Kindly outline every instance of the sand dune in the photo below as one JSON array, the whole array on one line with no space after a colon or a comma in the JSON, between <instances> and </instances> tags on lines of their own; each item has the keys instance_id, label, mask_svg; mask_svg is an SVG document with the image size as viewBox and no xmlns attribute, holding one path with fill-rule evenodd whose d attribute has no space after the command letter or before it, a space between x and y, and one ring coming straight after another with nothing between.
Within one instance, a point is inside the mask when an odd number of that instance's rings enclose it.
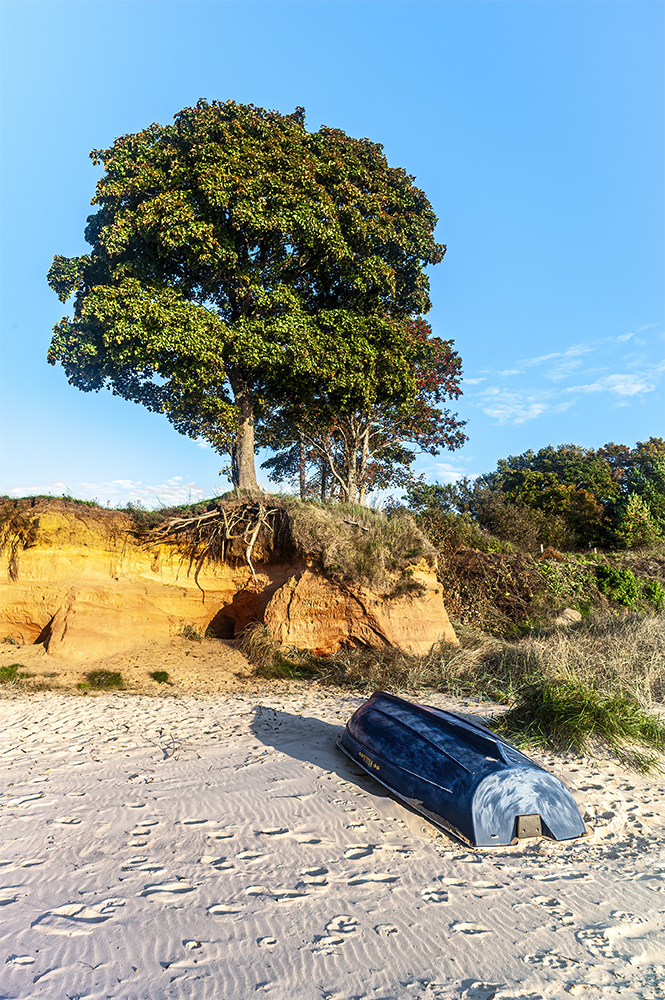
<instances>
[{"instance_id":1,"label":"sand dune","mask_svg":"<svg viewBox=\"0 0 665 1000\"><path fill-rule=\"evenodd\" d=\"M265 994L278 1000L449 998L508 1000L575 996L657 998L665 993L665 791L661 779L641 777L612 763L572 757L544 760L565 778L596 833L591 840L564 845L541 840L492 851L472 851L455 842L397 802L335 749L340 729L361 698L292 683L216 696L159 697L46 693L0 702L0 872L0 996L7 998L122 998L141 1000L182 997L240 1000ZM428 700L456 711L483 713L484 707L434 695Z\"/></svg>"}]
</instances>

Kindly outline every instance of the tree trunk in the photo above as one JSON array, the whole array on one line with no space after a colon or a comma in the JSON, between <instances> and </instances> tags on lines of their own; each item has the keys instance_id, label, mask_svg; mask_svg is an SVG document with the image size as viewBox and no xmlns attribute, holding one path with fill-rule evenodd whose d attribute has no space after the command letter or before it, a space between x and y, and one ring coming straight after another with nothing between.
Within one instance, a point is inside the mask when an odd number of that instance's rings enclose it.
<instances>
[{"instance_id":1,"label":"tree trunk","mask_svg":"<svg viewBox=\"0 0 665 1000\"><path fill-rule=\"evenodd\" d=\"M300 497L303 502L306 497L306 472L305 451L304 434L302 428L298 426L299 446L299 477Z\"/></svg>"},{"instance_id":2,"label":"tree trunk","mask_svg":"<svg viewBox=\"0 0 665 1000\"><path fill-rule=\"evenodd\" d=\"M238 427L236 437L235 453L237 464L237 482L233 484L237 489L246 490L258 490L258 484L255 471L254 452L254 426L253 395L249 381L236 371L229 372L229 379L234 395L234 401L239 408Z\"/></svg>"},{"instance_id":3,"label":"tree trunk","mask_svg":"<svg viewBox=\"0 0 665 1000\"><path fill-rule=\"evenodd\" d=\"M364 506L365 498L367 466L370 455L369 442L371 424L370 417L366 414L365 421L365 426L362 432L362 443L360 465L358 476L360 486L359 501L360 505Z\"/></svg>"}]
</instances>

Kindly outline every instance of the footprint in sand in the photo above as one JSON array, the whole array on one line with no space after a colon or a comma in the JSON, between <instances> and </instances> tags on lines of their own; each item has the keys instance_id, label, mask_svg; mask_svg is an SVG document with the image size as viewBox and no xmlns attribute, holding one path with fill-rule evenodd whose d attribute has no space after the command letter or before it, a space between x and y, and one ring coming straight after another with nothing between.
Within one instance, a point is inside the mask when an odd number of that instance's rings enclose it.
<instances>
[{"instance_id":1,"label":"footprint in sand","mask_svg":"<svg viewBox=\"0 0 665 1000\"><path fill-rule=\"evenodd\" d=\"M6 887L1 889L0 890L0 906L7 905L14 902L18 900L18 894L13 891L13 887Z\"/></svg>"},{"instance_id":2,"label":"footprint in sand","mask_svg":"<svg viewBox=\"0 0 665 1000\"><path fill-rule=\"evenodd\" d=\"M359 885L367 883L379 883L384 884L393 883L397 881L399 877L391 875L390 873L368 873L356 876L355 876L349 880L347 884L351 886Z\"/></svg>"},{"instance_id":3,"label":"footprint in sand","mask_svg":"<svg viewBox=\"0 0 665 1000\"><path fill-rule=\"evenodd\" d=\"M182 945L189 950L194 950L202 947L202 942L198 940L192 940L186 939L182 941Z\"/></svg>"},{"instance_id":4,"label":"footprint in sand","mask_svg":"<svg viewBox=\"0 0 665 1000\"><path fill-rule=\"evenodd\" d=\"M610 959L615 959L620 957L618 953L612 948L609 938L611 933L609 928L588 928L577 931L575 935L578 941L585 945L589 951L594 956L600 956Z\"/></svg>"},{"instance_id":5,"label":"footprint in sand","mask_svg":"<svg viewBox=\"0 0 665 1000\"><path fill-rule=\"evenodd\" d=\"M266 828L259 830L260 834L271 836L277 836L284 835L289 833L289 829L282 827L276 827L272 828Z\"/></svg>"},{"instance_id":6,"label":"footprint in sand","mask_svg":"<svg viewBox=\"0 0 665 1000\"><path fill-rule=\"evenodd\" d=\"M433 888L428 888L421 890L421 896L425 902L432 903L447 903L449 899L448 893L442 890Z\"/></svg>"},{"instance_id":7,"label":"footprint in sand","mask_svg":"<svg viewBox=\"0 0 665 1000\"><path fill-rule=\"evenodd\" d=\"M324 867L317 867L301 870L299 874L303 877L301 881L303 885L315 887L323 887L328 885L328 880L326 877L328 873L328 869Z\"/></svg>"},{"instance_id":8,"label":"footprint in sand","mask_svg":"<svg viewBox=\"0 0 665 1000\"><path fill-rule=\"evenodd\" d=\"M326 924L325 929L328 933L333 935L342 934L348 934L354 932L357 926L357 920L348 914L343 914L334 917Z\"/></svg>"},{"instance_id":9,"label":"footprint in sand","mask_svg":"<svg viewBox=\"0 0 665 1000\"><path fill-rule=\"evenodd\" d=\"M362 858L370 856L374 850L374 845L350 845L344 853L344 858L351 860L358 860Z\"/></svg>"},{"instance_id":10,"label":"footprint in sand","mask_svg":"<svg viewBox=\"0 0 665 1000\"><path fill-rule=\"evenodd\" d=\"M113 898L104 901L96 907L88 907L80 903L71 903L46 912L33 921L31 925L46 934L75 937L89 935L93 932L94 926L105 922L114 915L117 907L125 904L123 899Z\"/></svg>"},{"instance_id":11,"label":"footprint in sand","mask_svg":"<svg viewBox=\"0 0 665 1000\"><path fill-rule=\"evenodd\" d=\"M534 965L542 965L547 968L558 969L563 969L568 968L571 962L563 956L554 953L546 952L539 952L532 955L523 956L522 960L525 964Z\"/></svg>"},{"instance_id":12,"label":"footprint in sand","mask_svg":"<svg viewBox=\"0 0 665 1000\"><path fill-rule=\"evenodd\" d=\"M223 916L238 915L242 910L237 906L222 904L215 904L207 908L207 912L214 916Z\"/></svg>"},{"instance_id":13,"label":"footprint in sand","mask_svg":"<svg viewBox=\"0 0 665 1000\"><path fill-rule=\"evenodd\" d=\"M224 830L218 831L210 832L207 836L212 839L226 839L233 838L234 833Z\"/></svg>"},{"instance_id":14,"label":"footprint in sand","mask_svg":"<svg viewBox=\"0 0 665 1000\"><path fill-rule=\"evenodd\" d=\"M460 922L454 921L451 925L451 930L457 932L472 936L480 936L491 932L489 930L477 924L468 922Z\"/></svg>"},{"instance_id":15,"label":"footprint in sand","mask_svg":"<svg viewBox=\"0 0 665 1000\"><path fill-rule=\"evenodd\" d=\"M393 935L398 933L398 929L394 926L389 924L381 924L375 926L374 929L379 936L388 938Z\"/></svg>"},{"instance_id":16,"label":"footprint in sand","mask_svg":"<svg viewBox=\"0 0 665 1000\"><path fill-rule=\"evenodd\" d=\"M277 940L272 937L262 937L257 939L257 943L258 947L267 948L273 947L277 944Z\"/></svg>"},{"instance_id":17,"label":"footprint in sand","mask_svg":"<svg viewBox=\"0 0 665 1000\"><path fill-rule=\"evenodd\" d=\"M138 895L142 897L149 897L156 901L171 902L175 896L181 895L195 890L197 888L184 880L179 880L174 882L153 884L147 885Z\"/></svg>"},{"instance_id":18,"label":"footprint in sand","mask_svg":"<svg viewBox=\"0 0 665 1000\"><path fill-rule=\"evenodd\" d=\"M35 804L36 801L44 797L44 792L38 792L13 798L4 803L5 806L11 808L18 808L24 806L29 806Z\"/></svg>"},{"instance_id":19,"label":"footprint in sand","mask_svg":"<svg viewBox=\"0 0 665 1000\"><path fill-rule=\"evenodd\" d=\"M252 860L257 860L266 856L263 853L249 850L246 850L236 855L236 859L249 861Z\"/></svg>"},{"instance_id":20,"label":"footprint in sand","mask_svg":"<svg viewBox=\"0 0 665 1000\"><path fill-rule=\"evenodd\" d=\"M223 856L214 856L204 855L199 858L199 863L212 866L217 870L226 870L233 869L234 867L233 863Z\"/></svg>"},{"instance_id":21,"label":"footprint in sand","mask_svg":"<svg viewBox=\"0 0 665 1000\"><path fill-rule=\"evenodd\" d=\"M32 964L35 962L35 958L28 955L23 956L11 955L6 959L6 966L24 966Z\"/></svg>"},{"instance_id":22,"label":"footprint in sand","mask_svg":"<svg viewBox=\"0 0 665 1000\"><path fill-rule=\"evenodd\" d=\"M203 825L209 822L208 819L193 818L191 819L187 819L182 821L182 825L192 826L196 826Z\"/></svg>"},{"instance_id":23,"label":"footprint in sand","mask_svg":"<svg viewBox=\"0 0 665 1000\"><path fill-rule=\"evenodd\" d=\"M330 935L316 936L310 949L312 954L332 955L337 948L344 943L344 938Z\"/></svg>"},{"instance_id":24,"label":"footprint in sand","mask_svg":"<svg viewBox=\"0 0 665 1000\"><path fill-rule=\"evenodd\" d=\"M63 825L77 825L82 821L78 818L73 816L63 816L55 819L54 822Z\"/></svg>"}]
</instances>

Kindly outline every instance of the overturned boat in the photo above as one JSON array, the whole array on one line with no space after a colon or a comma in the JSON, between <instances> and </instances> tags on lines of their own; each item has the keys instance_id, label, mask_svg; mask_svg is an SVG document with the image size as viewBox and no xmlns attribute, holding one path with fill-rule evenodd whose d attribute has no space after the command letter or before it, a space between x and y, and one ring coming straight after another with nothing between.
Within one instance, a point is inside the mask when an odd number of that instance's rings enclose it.
<instances>
[{"instance_id":1,"label":"overturned boat","mask_svg":"<svg viewBox=\"0 0 665 1000\"><path fill-rule=\"evenodd\" d=\"M587 835L587 831L574 799L564 784L489 729L437 708L416 704L379 690L357 710L348 722L337 744L348 756L387 788L434 823L468 844L477 847L506 846L528 837L545 836L562 842Z\"/></svg>"}]
</instances>

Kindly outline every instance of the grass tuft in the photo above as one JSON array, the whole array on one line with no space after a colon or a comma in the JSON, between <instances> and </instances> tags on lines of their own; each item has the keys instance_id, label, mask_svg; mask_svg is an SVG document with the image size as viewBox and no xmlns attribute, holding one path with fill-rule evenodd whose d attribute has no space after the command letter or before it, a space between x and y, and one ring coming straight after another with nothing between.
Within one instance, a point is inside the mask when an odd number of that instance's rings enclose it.
<instances>
[{"instance_id":1,"label":"grass tuft","mask_svg":"<svg viewBox=\"0 0 665 1000\"><path fill-rule=\"evenodd\" d=\"M190 624L186 624L183 629L182 634L183 637L201 643L204 641L204 635L200 631Z\"/></svg>"},{"instance_id":2,"label":"grass tuft","mask_svg":"<svg viewBox=\"0 0 665 1000\"><path fill-rule=\"evenodd\" d=\"M151 672L149 676L155 681L160 684L171 683L169 678L170 676L167 671L162 671L158 670L158 671Z\"/></svg>"},{"instance_id":3,"label":"grass tuft","mask_svg":"<svg viewBox=\"0 0 665 1000\"><path fill-rule=\"evenodd\" d=\"M21 664L12 664L4 667L0 667L0 683L5 684L10 683L16 680L18 675L18 671L23 669Z\"/></svg>"},{"instance_id":4,"label":"grass tuft","mask_svg":"<svg viewBox=\"0 0 665 1000\"><path fill-rule=\"evenodd\" d=\"M88 686L95 689L105 690L114 689L124 689L124 683L121 672L113 672L103 669L99 669L86 674Z\"/></svg>"},{"instance_id":5,"label":"grass tuft","mask_svg":"<svg viewBox=\"0 0 665 1000\"><path fill-rule=\"evenodd\" d=\"M255 668L257 675L267 679L308 679L316 674L313 664L316 659L312 654L279 647L274 641L266 624L255 623L247 626L240 635L239 648Z\"/></svg>"},{"instance_id":6,"label":"grass tuft","mask_svg":"<svg viewBox=\"0 0 665 1000\"><path fill-rule=\"evenodd\" d=\"M546 680L529 685L521 693L517 704L506 713L493 720L492 729L515 742L551 749L590 753L596 743L604 744L623 762L641 771L663 770L662 762L655 754L642 753L641 746L662 754L665 750L665 722L647 711L634 700L619 694L610 694L585 686L577 681L560 678Z\"/></svg>"}]
</instances>

